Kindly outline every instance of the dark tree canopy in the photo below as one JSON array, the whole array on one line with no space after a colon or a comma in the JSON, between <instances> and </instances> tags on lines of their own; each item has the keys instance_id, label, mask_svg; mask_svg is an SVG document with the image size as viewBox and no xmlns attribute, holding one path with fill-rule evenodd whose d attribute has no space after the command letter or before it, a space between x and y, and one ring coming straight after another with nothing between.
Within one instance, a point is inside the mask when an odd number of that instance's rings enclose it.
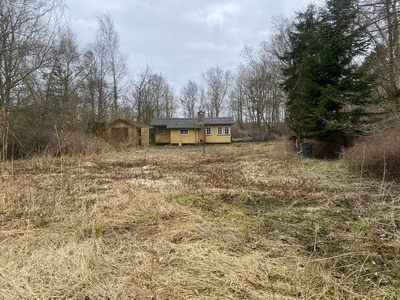
<instances>
[{"instance_id":1,"label":"dark tree canopy","mask_svg":"<svg viewBox=\"0 0 400 300\"><path fill-rule=\"evenodd\" d=\"M282 70L285 77L283 85L288 97L288 112L287 121L290 128L300 136L322 140L334 140L344 136L353 135L361 133L362 124L367 121L370 114L368 107L375 103L371 96L373 91L375 78L361 62L368 49L369 45L365 28L358 25L357 19L358 13L357 0L328 0L325 7L318 10L315 6L310 5L304 12L298 13L294 25L295 30L290 34L291 50L285 53L281 58L288 66Z\"/></svg>"}]
</instances>

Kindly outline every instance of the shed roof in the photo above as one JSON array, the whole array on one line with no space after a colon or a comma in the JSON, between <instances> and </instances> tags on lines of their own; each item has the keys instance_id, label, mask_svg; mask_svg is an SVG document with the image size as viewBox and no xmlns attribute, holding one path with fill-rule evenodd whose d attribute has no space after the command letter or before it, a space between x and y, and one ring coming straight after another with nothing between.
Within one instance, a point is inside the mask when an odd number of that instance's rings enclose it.
<instances>
[{"instance_id":1,"label":"shed roof","mask_svg":"<svg viewBox=\"0 0 400 300\"><path fill-rule=\"evenodd\" d=\"M149 124L152 126L164 126L168 129L177 129L182 128L189 129L196 128L200 129L201 125L197 123L197 118L156 118L158 119L153 119L153 121Z\"/></svg>"},{"instance_id":2,"label":"shed roof","mask_svg":"<svg viewBox=\"0 0 400 300\"><path fill-rule=\"evenodd\" d=\"M235 122L233 117L219 117L217 118L205 118L205 124L208 125L233 125Z\"/></svg>"},{"instance_id":3,"label":"shed roof","mask_svg":"<svg viewBox=\"0 0 400 300\"><path fill-rule=\"evenodd\" d=\"M164 126L168 129L200 129L203 127L198 122L198 118L157 118L152 120L150 124L152 126ZM233 117L221 117L219 118L205 118L205 125L230 125L235 123Z\"/></svg>"},{"instance_id":4,"label":"shed roof","mask_svg":"<svg viewBox=\"0 0 400 300\"><path fill-rule=\"evenodd\" d=\"M151 128L151 126L144 124L146 123L136 121L132 121L123 119L115 119L109 126L111 127L119 123L124 123L128 125L140 128Z\"/></svg>"}]
</instances>

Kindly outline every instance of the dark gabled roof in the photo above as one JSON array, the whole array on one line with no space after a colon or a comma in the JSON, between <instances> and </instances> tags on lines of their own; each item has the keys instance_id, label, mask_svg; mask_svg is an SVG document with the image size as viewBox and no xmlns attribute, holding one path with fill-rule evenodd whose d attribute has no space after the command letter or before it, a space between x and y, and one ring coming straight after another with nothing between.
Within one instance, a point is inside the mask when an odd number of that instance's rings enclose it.
<instances>
[{"instance_id":1,"label":"dark gabled roof","mask_svg":"<svg viewBox=\"0 0 400 300\"><path fill-rule=\"evenodd\" d=\"M164 126L168 129L180 129L178 128L189 129L196 128L200 129L201 125L197 123L197 118L159 118L157 119L153 119L153 121L149 124L152 126Z\"/></svg>"},{"instance_id":2,"label":"dark gabled roof","mask_svg":"<svg viewBox=\"0 0 400 300\"><path fill-rule=\"evenodd\" d=\"M233 117L220 117L216 118L205 118L205 125L224 125L229 124L231 125L235 123Z\"/></svg>"},{"instance_id":3,"label":"dark gabled roof","mask_svg":"<svg viewBox=\"0 0 400 300\"><path fill-rule=\"evenodd\" d=\"M123 119L115 119L109 126L111 127L118 123L122 123L121 122L131 126L142 128L150 128L151 126L144 124L146 123L136 121L132 121Z\"/></svg>"},{"instance_id":4,"label":"dark gabled roof","mask_svg":"<svg viewBox=\"0 0 400 300\"><path fill-rule=\"evenodd\" d=\"M203 127L198 122L198 118L157 118L152 120L149 126L163 126L169 129L191 129L193 128L200 129ZM233 117L221 117L219 118L205 118L205 125L221 125L234 124L234 120Z\"/></svg>"}]
</instances>

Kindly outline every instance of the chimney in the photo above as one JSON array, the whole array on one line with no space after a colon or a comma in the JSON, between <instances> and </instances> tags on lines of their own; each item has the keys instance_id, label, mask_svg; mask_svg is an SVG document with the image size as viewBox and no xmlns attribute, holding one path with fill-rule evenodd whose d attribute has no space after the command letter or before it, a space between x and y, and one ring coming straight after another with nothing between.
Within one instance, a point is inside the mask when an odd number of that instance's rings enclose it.
<instances>
[{"instance_id":1,"label":"chimney","mask_svg":"<svg viewBox=\"0 0 400 300\"><path fill-rule=\"evenodd\" d=\"M204 112L200 110L198 113L198 119L197 121L199 125L200 123L203 127L205 123L205 114Z\"/></svg>"},{"instance_id":2,"label":"chimney","mask_svg":"<svg viewBox=\"0 0 400 300\"><path fill-rule=\"evenodd\" d=\"M206 136L205 131L205 115L204 111L200 110L198 113L197 123L201 125L202 136L203 137L199 139L199 142L205 144L205 140ZM203 151L204 153L204 149L203 147Z\"/></svg>"}]
</instances>

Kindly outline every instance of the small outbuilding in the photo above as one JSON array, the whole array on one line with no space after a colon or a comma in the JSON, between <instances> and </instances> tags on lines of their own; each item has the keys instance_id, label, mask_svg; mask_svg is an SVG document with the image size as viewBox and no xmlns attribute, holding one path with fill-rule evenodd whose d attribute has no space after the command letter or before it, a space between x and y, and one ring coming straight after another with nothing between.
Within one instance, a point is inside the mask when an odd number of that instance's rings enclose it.
<instances>
[{"instance_id":1,"label":"small outbuilding","mask_svg":"<svg viewBox=\"0 0 400 300\"><path fill-rule=\"evenodd\" d=\"M140 122L130 121L122 119L117 119L110 124L107 131L110 142L116 144L121 144L125 146L141 146L148 147L150 143L150 139L151 131L155 129L152 127Z\"/></svg>"}]
</instances>

